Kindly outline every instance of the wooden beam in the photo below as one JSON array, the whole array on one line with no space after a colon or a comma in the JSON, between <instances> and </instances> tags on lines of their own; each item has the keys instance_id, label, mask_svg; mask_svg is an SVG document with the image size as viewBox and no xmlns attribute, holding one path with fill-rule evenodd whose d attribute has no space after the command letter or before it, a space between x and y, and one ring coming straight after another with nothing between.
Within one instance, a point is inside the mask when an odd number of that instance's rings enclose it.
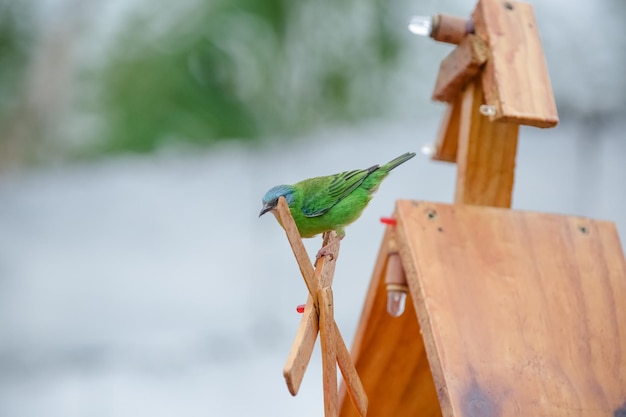
<instances>
[{"instance_id":1,"label":"wooden beam","mask_svg":"<svg viewBox=\"0 0 626 417\"><path fill-rule=\"evenodd\" d=\"M475 35L470 34L465 36L459 45L445 58L441 62L434 90L431 98L436 101L451 103L456 99L465 85L479 73L481 68L486 62L489 52L485 43L482 39Z\"/></svg>"},{"instance_id":2,"label":"wooden beam","mask_svg":"<svg viewBox=\"0 0 626 417\"><path fill-rule=\"evenodd\" d=\"M497 110L492 120L528 125L544 128L556 126L558 122L558 115L537 25L532 6L527 3L510 0L479 0L472 15L476 34L486 42L490 51L490 56L482 74L483 84L487 104L494 106Z\"/></svg>"},{"instance_id":3,"label":"wooden beam","mask_svg":"<svg viewBox=\"0 0 626 417\"><path fill-rule=\"evenodd\" d=\"M348 387L347 392L360 417L364 417L367 415L368 405L368 397L357 372L349 352L338 328L335 322L333 322L335 330L337 362L341 371L345 385Z\"/></svg>"},{"instance_id":4,"label":"wooden beam","mask_svg":"<svg viewBox=\"0 0 626 417\"><path fill-rule=\"evenodd\" d=\"M276 215L279 222L285 231L287 237L303 277L308 290L311 295L317 296L318 286L318 281L315 277L315 272L305 248L294 220L290 213L288 205L284 197L280 197L276 209ZM317 301L314 297L314 304ZM319 261L324 261L321 257Z\"/></svg>"},{"instance_id":5,"label":"wooden beam","mask_svg":"<svg viewBox=\"0 0 626 417\"><path fill-rule=\"evenodd\" d=\"M314 303L313 298L309 295L296 335L283 370L283 374L289 391L293 396L297 395L313 351L319 329L317 312Z\"/></svg>"},{"instance_id":6,"label":"wooden beam","mask_svg":"<svg viewBox=\"0 0 626 417\"><path fill-rule=\"evenodd\" d=\"M338 397L337 374L337 362L334 319L332 290L328 287L318 289L318 295L320 315L320 336L322 355L324 402L325 417L338 417Z\"/></svg>"},{"instance_id":7,"label":"wooden beam","mask_svg":"<svg viewBox=\"0 0 626 417\"><path fill-rule=\"evenodd\" d=\"M438 131L435 146L435 151L432 156L433 160L449 162L456 162L460 129L461 108L463 96L459 94L453 103L447 105L441 124Z\"/></svg>"},{"instance_id":8,"label":"wooden beam","mask_svg":"<svg viewBox=\"0 0 626 417\"><path fill-rule=\"evenodd\" d=\"M483 103L483 90L480 84L481 79L477 78L469 84L463 93L459 139L457 157L457 177L455 197L456 203L505 207L511 206L519 125L511 123L492 122L480 112L480 107Z\"/></svg>"}]
</instances>

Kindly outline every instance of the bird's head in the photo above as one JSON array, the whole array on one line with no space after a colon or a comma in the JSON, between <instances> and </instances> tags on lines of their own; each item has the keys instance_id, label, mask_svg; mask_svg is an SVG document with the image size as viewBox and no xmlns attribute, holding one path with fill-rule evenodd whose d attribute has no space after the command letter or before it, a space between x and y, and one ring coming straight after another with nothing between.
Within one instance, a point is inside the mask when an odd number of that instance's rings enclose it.
<instances>
[{"instance_id":1,"label":"bird's head","mask_svg":"<svg viewBox=\"0 0 626 417\"><path fill-rule=\"evenodd\" d=\"M281 196L285 198L289 206L292 203L294 190L293 186L287 185L280 185L272 188L266 192L262 199L263 207L260 212L259 217L268 212L274 210L277 206L278 200Z\"/></svg>"}]
</instances>

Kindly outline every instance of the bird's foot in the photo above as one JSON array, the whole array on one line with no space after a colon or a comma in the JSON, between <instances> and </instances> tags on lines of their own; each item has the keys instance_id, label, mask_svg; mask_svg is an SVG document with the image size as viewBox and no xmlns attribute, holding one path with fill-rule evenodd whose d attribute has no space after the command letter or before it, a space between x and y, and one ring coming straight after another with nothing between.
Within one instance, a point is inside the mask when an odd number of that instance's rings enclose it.
<instances>
[{"instance_id":1,"label":"bird's foot","mask_svg":"<svg viewBox=\"0 0 626 417\"><path fill-rule=\"evenodd\" d=\"M337 238L331 240L318 251L316 255L316 261L322 257L324 256L328 256L330 261L334 260L334 256L330 248L341 240L341 238Z\"/></svg>"},{"instance_id":2,"label":"bird's foot","mask_svg":"<svg viewBox=\"0 0 626 417\"><path fill-rule=\"evenodd\" d=\"M334 258L334 256L332 252L329 248L329 245L326 245L319 250L316 255L316 261L319 259L324 256L328 256L329 257L329 261L332 261Z\"/></svg>"}]
</instances>

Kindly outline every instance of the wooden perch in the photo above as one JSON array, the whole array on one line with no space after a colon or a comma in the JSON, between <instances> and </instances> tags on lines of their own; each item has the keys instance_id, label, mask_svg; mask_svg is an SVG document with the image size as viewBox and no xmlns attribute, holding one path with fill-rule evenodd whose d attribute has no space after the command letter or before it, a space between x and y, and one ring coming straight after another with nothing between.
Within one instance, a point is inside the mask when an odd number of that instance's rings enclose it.
<instances>
[{"instance_id":1,"label":"wooden perch","mask_svg":"<svg viewBox=\"0 0 626 417\"><path fill-rule=\"evenodd\" d=\"M311 263L285 199L280 197L277 207L277 215L286 233L309 293L307 303L293 344L287 359L283 373L289 390L292 395L297 394L310 359L318 332L320 332L323 370L324 398L325 417L334 417L338 416L337 363L347 387L351 400L360 416L366 416L368 400L347 348L334 319L334 311L332 291L331 287L340 244L338 240L330 248L332 260L322 257L317 260L314 269ZM326 234L323 245L331 239L331 234Z\"/></svg>"}]
</instances>

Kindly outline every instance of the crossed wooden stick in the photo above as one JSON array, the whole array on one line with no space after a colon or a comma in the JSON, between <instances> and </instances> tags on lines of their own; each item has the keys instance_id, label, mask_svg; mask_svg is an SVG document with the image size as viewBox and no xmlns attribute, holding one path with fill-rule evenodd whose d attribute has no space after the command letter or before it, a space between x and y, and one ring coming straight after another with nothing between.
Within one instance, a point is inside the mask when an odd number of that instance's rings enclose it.
<instances>
[{"instance_id":1,"label":"crossed wooden stick","mask_svg":"<svg viewBox=\"0 0 626 417\"><path fill-rule=\"evenodd\" d=\"M312 353L318 332L320 333L323 374L323 384L325 417L337 417L339 409L337 381L337 363L341 371L351 400L362 417L366 416L368 400L347 348L334 319L332 285L336 261L340 245L338 239L330 248L332 259L321 257L315 262L315 269L311 263L285 199L281 197L277 206L277 216L285 231L308 290L309 294L300 324L283 372L290 393L295 396L298 391ZM324 246L330 241L331 233L326 233L324 237Z\"/></svg>"}]
</instances>

